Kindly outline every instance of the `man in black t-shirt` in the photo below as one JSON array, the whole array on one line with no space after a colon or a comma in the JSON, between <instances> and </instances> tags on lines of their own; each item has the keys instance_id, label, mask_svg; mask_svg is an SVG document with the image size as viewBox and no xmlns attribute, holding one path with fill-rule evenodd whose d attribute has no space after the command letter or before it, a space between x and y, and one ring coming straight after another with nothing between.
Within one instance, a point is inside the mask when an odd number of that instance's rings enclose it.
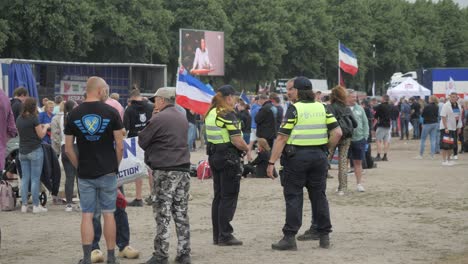
<instances>
[{"instance_id":1,"label":"man in black t-shirt","mask_svg":"<svg viewBox=\"0 0 468 264\"><path fill-rule=\"evenodd\" d=\"M144 129L151 118L153 110L153 106L142 98L139 89L133 89L130 93L130 104L125 111L123 121L125 129L128 132L127 137L137 137L139 132ZM143 207L142 192L142 188L143 180L140 178L135 181L135 185L136 195L135 199L127 204L128 206L137 207ZM150 178L150 188L153 181Z\"/></svg>"},{"instance_id":2,"label":"man in black t-shirt","mask_svg":"<svg viewBox=\"0 0 468 264\"><path fill-rule=\"evenodd\" d=\"M117 193L117 179L116 175L123 152L123 136L122 131L123 125L117 110L101 101L106 97L108 86L102 78L92 77L87 80L86 101L69 113L65 128L66 141L65 146L65 151L72 164L78 169L78 186L80 194L80 203L82 210L81 234L84 257L80 263L86 264L91 263L92 242L94 237L93 224L93 216L98 201L104 217L104 234L108 250L108 258L107 263L116 263L114 251L116 240L116 231L114 215ZM79 156L74 152L73 145L76 137Z\"/></svg>"},{"instance_id":3,"label":"man in black t-shirt","mask_svg":"<svg viewBox=\"0 0 468 264\"><path fill-rule=\"evenodd\" d=\"M382 98L382 103L374 108L375 112L374 116L377 121L376 139L377 145L377 156L374 161L388 161L387 154L389 147L391 135L391 115L392 107L389 103L389 96L385 94ZM383 148L384 154L381 158L382 146L383 144Z\"/></svg>"}]
</instances>

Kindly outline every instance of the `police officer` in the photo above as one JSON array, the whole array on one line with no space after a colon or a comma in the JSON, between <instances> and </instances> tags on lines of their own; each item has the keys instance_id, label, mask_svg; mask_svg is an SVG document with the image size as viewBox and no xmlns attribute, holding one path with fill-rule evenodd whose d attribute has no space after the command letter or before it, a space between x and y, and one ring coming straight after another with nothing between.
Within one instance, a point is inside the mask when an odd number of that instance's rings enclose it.
<instances>
[{"instance_id":1,"label":"police officer","mask_svg":"<svg viewBox=\"0 0 468 264\"><path fill-rule=\"evenodd\" d=\"M212 207L213 243L220 246L233 246L242 245L242 241L238 240L232 235L233 229L230 223L234 216L237 205L241 174L240 153L248 151L248 146L243 139L242 133L234 109L235 100L234 97L235 91L231 85L224 85L218 89L216 95L212 98L212 103L205 119L207 142L207 153L209 156L209 162L213 175L214 197Z\"/></svg>"},{"instance_id":2,"label":"police officer","mask_svg":"<svg viewBox=\"0 0 468 264\"><path fill-rule=\"evenodd\" d=\"M331 227L328 203L325 192L328 164L326 150L335 147L341 137L342 132L334 116L328 112L323 104L315 101L310 80L305 77L297 77L287 82L287 93L291 101L297 101L288 107L284 122L281 127L273 148L267 171L267 175L272 178L275 161L281 156L282 173L280 175L286 206L286 222L283 228L284 237L277 243L271 245L274 250L297 250L295 236L302 225L303 188L306 187L312 198L313 214L317 221L317 230L322 248L329 248L329 235Z\"/></svg>"}]
</instances>

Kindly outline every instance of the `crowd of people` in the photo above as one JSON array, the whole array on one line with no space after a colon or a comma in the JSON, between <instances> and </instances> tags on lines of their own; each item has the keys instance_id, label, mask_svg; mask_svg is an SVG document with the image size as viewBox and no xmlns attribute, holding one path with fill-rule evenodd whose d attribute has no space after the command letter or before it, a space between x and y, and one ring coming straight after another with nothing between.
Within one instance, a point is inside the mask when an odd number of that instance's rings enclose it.
<instances>
[{"instance_id":1,"label":"crowd of people","mask_svg":"<svg viewBox=\"0 0 468 264\"><path fill-rule=\"evenodd\" d=\"M90 77L87 82L84 102L77 102L57 96L51 101L44 97L41 108L36 99L29 97L27 89L18 87L10 100L0 89L1 113L6 121L0 133L0 169L4 170L7 141L19 142L19 156L21 176L21 213L30 211L28 197L31 192L32 213L45 213L48 209L40 204L39 191L44 159L50 159L43 146L50 146L56 159L60 159L65 175L65 200L59 198L57 191L52 192L53 204L63 204L67 212L82 211L81 233L84 264L104 261L104 254L98 246L102 232L106 240L107 263L119 263L113 248L118 247L120 258L139 258L139 251L130 246L130 226L125 208L129 206L143 207L142 179L135 180L136 198L128 203L122 186L117 186L117 173L123 154L123 141L125 137L138 137L138 144L145 152L151 194L146 202L153 206L157 226L153 255L146 263L168 263L169 252L170 220L174 219L178 241L176 263L191 263L190 227L188 213L190 182L190 152L197 149L196 137L200 139L200 148L205 148L212 173L214 198L212 204L213 244L220 246L239 246L244 243L233 235L234 229L231 223L235 214L242 176L280 178L286 205L286 217L282 239L272 245L273 250L297 250L296 240L319 240L320 247L328 248L330 244L329 235L332 229L327 198L325 194L327 178L332 178L328 171L333 160L338 159L338 182L337 195L344 196L348 191L348 176L353 173L356 179L356 191L365 192L363 181L364 169L376 167L374 162L389 161L390 144L392 137L409 140L409 131L413 131L412 139L421 141L418 159L424 158L426 139L430 139L430 157L434 159L436 154L441 153L443 166L452 166L460 153L466 150L463 132L468 118L467 101L463 102L455 92L446 100L432 95L426 103L422 98L402 98L397 102L384 95L379 102L376 98L359 101L355 91L336 85L326 97L314 90L308 78L297 77L287 81L287 95L272 93L254 96L251 103L241 99L231 85L225 85L217 89L209 110L204 116L175 104L175 88L159 88L151 98L144 98L136 87L130 91L128 103L125 108L119 102L119 94L109 94L109 87L103 78ZM296 237L302 223L303 187L307 189L312 209L311 227L303 234ZM75 182L78 188L79 205L73 201ZM376 141L377 155L372 157L370 144ZM276 160L280 160L279 172L275 170ZM7 178L19 172L7 171ZM101 215L105 220L101 228Z\"/></svg>"}]
</instances>

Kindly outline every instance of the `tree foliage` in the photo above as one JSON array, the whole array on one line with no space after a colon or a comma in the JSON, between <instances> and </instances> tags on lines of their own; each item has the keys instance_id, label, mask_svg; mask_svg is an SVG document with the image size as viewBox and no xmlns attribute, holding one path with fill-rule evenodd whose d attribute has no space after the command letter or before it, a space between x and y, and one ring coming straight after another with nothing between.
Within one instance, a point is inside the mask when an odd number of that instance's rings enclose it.
<instances>
[{"instance_id":1,"label":"tree foliage","mask_svg":"<svg viewBox=\"0 0 468 264\"><path fill-rule=\"evenodd\" d=\"M348 86L362 85L369 89L372 81L372 70L375 69L377 84L381 86L396 71L405 71L434 67L468 67L468 8L461 8L451 0L432 1L428 0L407 1L403 0L203 0L182 1L162 0L80 0L13 0L0 2L0 57L8 57L51 60L167 63L173 84L179 56L179 28L186 28L225 31L225 82L236 81L244 83L303 75L313 78L326 78L332 83L337 83L338 56L337 45L339 40L357 55L360 72L354 77L346 76ZM376 59L372 55L374 44L376 51Z\"/></svg>"}]
</instances>

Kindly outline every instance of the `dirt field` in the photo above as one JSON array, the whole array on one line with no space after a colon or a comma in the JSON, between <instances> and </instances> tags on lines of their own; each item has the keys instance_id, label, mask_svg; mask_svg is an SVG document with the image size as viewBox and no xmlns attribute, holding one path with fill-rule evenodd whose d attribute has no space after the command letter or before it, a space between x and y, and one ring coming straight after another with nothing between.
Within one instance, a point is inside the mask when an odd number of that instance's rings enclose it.
<instances>
[{"instance_id":1,"label":"dirt field","mask_svg":"<svg viewBox=\"0 0 468 264\"><path fill-rule=\"evenodd\" d=\"M332 246L329 250L320 249L317 242L298 242L298 252L276 252L271 249L271 244L282 237L281 229L285 218L282 190L278 180L260 179L242 179L238 208L233 224L236 236L244 242L244 246L229 248L212 245L210 210L212 195L212 180L193 180L191 188L193 199L190 203L190 213L193 263L202 263L368 263L372 264L389 263L468 263L468 154L461 154L457 165L453 167L442 167L439 159L415 160L419 143L415 141L405 143L395 139L387 162L379 162L377 169L367 170L364 177L365 193L356 193L355 188L355 177L349 177L349 194L342 197L336 195L337 178L330 179L327 192L330 204L333 229L331 236ZM80 241L80 212L66 213L63 206L49 205L49 213L41 215L22 214L18 211L0 213L0 223L3 237L0 252L0 263L77 263L82 256ZM151 256L155 227L151 206L140 208L127 208L131 232L131 244L142 252L139 260L121 260L121 263L143 263ZM310 204L307 200L304 204L304 222L302 232L310 225ZM192 161L196 162L204 157L203 150L192 155ZM129 200L133 197L134 185L125 187ZM171 246L171 263L175 255L175 239L173 234ZM105 250L105 243L101 240L101 247ZM332 169L331 174L336 176L337 171ZM149 191L146 185L145 194Z\"/></svg>"}]
</instances>

